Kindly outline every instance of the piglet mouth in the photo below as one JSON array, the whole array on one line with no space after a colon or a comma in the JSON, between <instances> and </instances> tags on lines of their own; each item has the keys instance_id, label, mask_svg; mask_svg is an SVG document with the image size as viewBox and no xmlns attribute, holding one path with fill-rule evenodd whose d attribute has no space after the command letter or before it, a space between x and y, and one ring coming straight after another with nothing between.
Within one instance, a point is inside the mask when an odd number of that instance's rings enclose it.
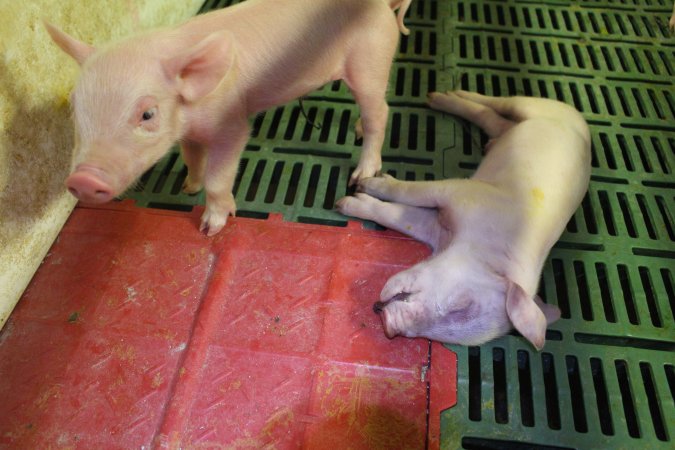
<instances>
[{"instance_id":1,"label":"piglet mouth","mask_svg":"<svg viewBox=\"0 0 675 450\"><path fill-rule=\"evenodd\" d=\"M386 308L387 305L393 302L402 301L407 301L411 293L402 292L397 294L385 302L378 301L373 304L373 311L379 315L382 321L385 334L390 340L400 333L394 325L391 317Z\"/></svg>"}]
</instances>

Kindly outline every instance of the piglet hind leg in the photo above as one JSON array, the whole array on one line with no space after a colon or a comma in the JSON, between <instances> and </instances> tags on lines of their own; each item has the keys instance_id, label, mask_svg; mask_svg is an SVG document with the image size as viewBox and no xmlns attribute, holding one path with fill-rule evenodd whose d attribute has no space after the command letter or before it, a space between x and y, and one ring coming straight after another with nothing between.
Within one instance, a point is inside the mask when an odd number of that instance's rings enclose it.
<instances>
[{"instance_id":1,"label":"piglet hind leg","mask_svg":"<svg viewBox=\"0 0 675 450\"><path fill-rule=\"evenodd\" d=\"M547 119L568 126L577 132L587 140L590 139L587 125L581 114L573 107L565 103L555 100L543 98L517 96L513 97L494 97L466 91L459 90L451 93L441 94L431 93L429 104L434 108L450 112L473 122L485 130L490 137L497 137L516 124L531 119Z\"/></svg>"},{"instance_id":2,"label":"piglet hind leg","mask_svg":"<svg viewBox=\"0 0 675 450\"><path fill-rule=\"evenodd\" d=\"M379 173L382 167L381 151L384 141L388 118L389 108L385 99L391 63L396 49L397 39L382 34L382 30L376 28L371 32L365 35L354 52L348 59L344 81L350 89L360 109L361 116L356 125L357 134L362 134L363 138L362 150L358 164L350 178L350 186L364 178L371 177ZM393 27L391 36L398 36L398 29ZM390 26L395 27L393 21Z\"/></svg>"},{"instance_id":3,"label":"piglet hind leg","mask_svg":"<svg viewBox=\"0 0 675 450\"><path fill-rule=\"evenodd\" d=\"M197 143L190 141L181 142L181 153L187 168L187 175L182 186L182 190L186 193L191 195L197 193L202 190L205 176L207 159L204 147Z\"/></svg>"},{"instance_id":4,"label":"piglet hind leg","mask_svg":"<svg viewBox=\"0 0 675 450\"><path fill-rule=\"evenodd\" d=\"M381 150L383 145L388 115L388 107L383 95L380 97L370 94L353 92L361 108L362 115L357 130L363 133L363 145L357 166L350 178L349 186L352 186L361 179L374 176L379 173L382 167Z\"/></svg>"},{"instance_id":5,"label":"piglet hind leg","mask_svg":"<svg viewBox=\"0 0 675 450\"><path fill-rule=\"evenodd\" d=\"M479 97L463 91L441 93L433 92L428 95L428 105L434 109L441 110L465 119L477 125L486 132L490 138L494 138L498 137L515 124L515 123L501 115L500 113L487 104L477 101Z\"/></svg>"},{"instance_id":6,"label":"piglet hind leg","mask_svg":"<svg viewBox=\"0 0 675 450\"><path fill-rule=\"evenodd\" d=\"M360 116L355 123L355 127L354 125L356 138L359 141L363 139L363 135L364 133L363 129L362 120Z\"/></svg>"}]
</instances>

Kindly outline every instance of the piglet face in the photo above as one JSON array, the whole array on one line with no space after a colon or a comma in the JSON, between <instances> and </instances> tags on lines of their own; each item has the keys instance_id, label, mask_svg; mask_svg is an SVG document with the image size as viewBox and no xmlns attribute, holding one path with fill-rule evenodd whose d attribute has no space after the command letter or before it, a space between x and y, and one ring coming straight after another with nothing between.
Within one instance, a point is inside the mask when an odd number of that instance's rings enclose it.
<instances>
[{"instance_id":1,"label":"piglet face","mask_svg":"<svg viewBox=\"0 0 675 450\"><path fill-rule=\"evenodd\" d=\"M163 156L179 136L180 121L176 99L161 86L166 83L158 66L155 74L146 66L131 61L125 65L120 62L120 54L94 55L83 67L82 74L71 96L76 139L71 176L66 181L66 185L71 193L84 202L100 203L107 201L123 192L129 185Z\"/></svg>"},{"instance_id":2,"label":"piglet face","mask_svg":"<svg viewBox=\"0 0 675 450\"><path fill-rule=\"evenodd\" d=\"M75 128L76 147L73 158L73 170L66 182L69 191L81 200L96 203L108 201L125 190L130 184L164 155L175 141L186 133L185 109L194 105L215 90L233 63L232 38L227 32L216 32L197 40L185 36L159 33L136 37L98 49L72 37L46 22L46 28L55 43L81 66L82 72L71 98ZM210 115L208 110L202 117Z\"/></svg>"},{"instance_id":3,"label":"piglet face","mask_svg":"<svg viewBox=\"0 0 675 450\"><path fill-rule=\"evenodd\" d=\"M447 343L467 345L478 345L507 333L512 326L508 316L505 304L508 283L496 276L478 277L479 273L467 273L466 268L460 267L454 271L449 267L438 263L432 259L421 263L410 269L396 275L389 280L382 291L381 302L376 303L375 309L381 316L385 333L390 338L399 335L410 337L423 337Z\"/></svg>"},{"instance_id":4,"label":"piglet face","mask_svg":"<svg viewBox=\"0 0 675 450\"><path fill-rule=\"evenodd\" d=\"M520 285L507 278L492 271L489 265L482 262L481 258L464 249L449 249L390 278L382 290L381 301L375 304L375 311L380 313L386 335L390 338L399 335L410 337L424 337L446 343L468 345L479 345L505 334L513 327L538 350L543 349L547 325L560 318L560 311L556 306L545 304L538 296L527 294Z\"/></svg>"}]
</instances>

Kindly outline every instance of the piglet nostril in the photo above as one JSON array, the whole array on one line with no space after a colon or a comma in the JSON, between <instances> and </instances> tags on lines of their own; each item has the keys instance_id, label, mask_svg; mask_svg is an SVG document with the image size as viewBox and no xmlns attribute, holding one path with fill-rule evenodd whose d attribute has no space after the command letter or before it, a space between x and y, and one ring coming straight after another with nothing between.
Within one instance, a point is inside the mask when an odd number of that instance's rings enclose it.
<instances>
[{"instance_id":1,"label":"piglet nostril","mask_svg":"<svg viewBox=\"0 0 675 450\"><path fill-rule=\"evenodd\" d=\"M79 194L78 190L73 187L68 187L68 191L74 196L78 199L80 194Z\"/></svg>"}]
</instances>

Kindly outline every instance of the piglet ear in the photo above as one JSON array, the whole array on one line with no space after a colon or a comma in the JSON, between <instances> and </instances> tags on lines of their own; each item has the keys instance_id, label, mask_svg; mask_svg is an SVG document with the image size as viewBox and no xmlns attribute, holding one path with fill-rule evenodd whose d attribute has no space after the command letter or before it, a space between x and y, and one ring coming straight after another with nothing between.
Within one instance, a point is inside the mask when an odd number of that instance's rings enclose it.
<instances>
[{"instance_id":1,"label":"piglet ear","mask_svg":"<svg viewBox=\"0 0 675 450\"><path fill-rule=\"evenodd\" d=\"M554 322L561 318L561 311L557 306L546 304L542 300L539 296L535 295L534 300L537 305L542 311L546 319L547 325L549 325Z\"/></svg>"},{"instance_id":2,"label":"piglet ear","mask_svg":"<svg viewBox=\"0 0 675 450\"><path fill-rule=\"evenodd\" d=\"M44 24L48 32L52 39L62 50L73 58L80 65L84 64L87 58L95 51L94 47L76 39L60 30L45 20Z\"/></svg>"},{"instance_id":3,"label":"piglet ear","mask_svg":"<svg viewBox=\"0 0 675 450\"><path fill-rule=\"evenodd\" d=\"M532 298L528 297L521 286L509 280L509 284L506 299L506 304L507 314L512 324L524 337L530 341L537 350L541 350L545 342L545 335L547 324L552 322L560 317L560 311L554 306L544 304L538 297Z\"/></svg>"},{"instance_id":4,"label":"piglet ear","mask_svg":"<svg viewBox=\"0 0 675 450\"><path fill-rule=\"evenodd\" d=\"M163 70L168 79L178 83L178 89L182 97L188 102L194 102L211 93L218 85L230 68L233 61L233 42L230 34L225 32L219 32L211 34L195 45L177 55L162 61Z\"/></svg>"}]
</instances>

